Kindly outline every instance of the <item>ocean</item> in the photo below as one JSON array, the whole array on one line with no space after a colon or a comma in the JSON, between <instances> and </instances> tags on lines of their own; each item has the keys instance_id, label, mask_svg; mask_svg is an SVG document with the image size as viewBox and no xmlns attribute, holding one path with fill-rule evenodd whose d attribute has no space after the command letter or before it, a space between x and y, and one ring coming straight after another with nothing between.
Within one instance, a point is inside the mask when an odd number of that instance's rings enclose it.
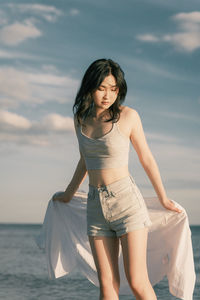
<instances>
[{"instance_id":1,"label":"ocean","mask_svg":"<svg viewBox=\"0 0 200 300\"><path fill-rule=\"evenodd\" d=\"M0 299L3 300L88 300L98 300L98 288L96 287L81 275L76 272L55 280L50 280L48 277L45 256L43 251L37 247L35 240L41 229L41 225L0 224ZM192 240L194 255L196 275L197 276L193 300L200 300L200 226L190 226L192 233ZM167 278L165 278L154 287L154 289L158 299L166 300L179 299L169 294L168 287ZM135 299L134 296L125 296L121 295L119 300L126 300Z\"/></svg>"}]
</instances>

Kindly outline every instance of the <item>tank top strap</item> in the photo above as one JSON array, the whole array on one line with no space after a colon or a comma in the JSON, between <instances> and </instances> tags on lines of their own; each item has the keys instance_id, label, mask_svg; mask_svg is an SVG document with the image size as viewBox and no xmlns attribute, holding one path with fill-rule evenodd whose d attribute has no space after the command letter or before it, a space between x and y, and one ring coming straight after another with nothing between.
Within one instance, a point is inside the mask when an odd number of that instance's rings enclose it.
<instances>
[{"instance_id":1,"label":"tank top strap","mask_svg":"<svg viewBox=\"0 0 200 300\"><path fill-rule=\"evenodd\" d=\"M116 122L115 129L116 127L116 130L120 136L126 139L130 139L126 136L125 135L125 134L121 132L119 125L119 122Z\"/></svg>"},{"instance_id":2,"label":"tank top strap","mask_svg":"<svg viewBox=\"0 0 200 300\"><path fill-rule=\"evenodd\" d=\"M112 129L118 133L120 133L119 124L118 120L117 122L114 122L113 125L114 128Z\"/></svg>"}]
</instances>

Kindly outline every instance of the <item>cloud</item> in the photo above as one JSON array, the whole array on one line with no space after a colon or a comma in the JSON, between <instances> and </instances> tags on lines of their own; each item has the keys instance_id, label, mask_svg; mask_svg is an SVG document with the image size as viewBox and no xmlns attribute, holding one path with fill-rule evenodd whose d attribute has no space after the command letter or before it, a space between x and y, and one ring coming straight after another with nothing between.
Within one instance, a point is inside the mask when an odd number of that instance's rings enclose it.
<instances>
[{"instance_id":1,"label":"cloud","mask_svg":"<svg viewBox=\"0 0 200 300\"><path fill-rule=\"evenodd\" d=\"M10 51L2 49L0 49L0 58L7 59L14 59L18 58L22 59L37 60L38 60L38 57L33 55L28 54L21 52L13 51L13 49L10 49Z\"/></svg>"},{"instance_id":2,"label":"cloud","mask_svg":"<svg viewBox=\"0 0 200 300\"><path fill-rule=\"evenodd\" d=\"M70 9L69 14L72 16L76 16L80 14L80 11L78 9L72 8L74 9Z\"/></svg>"},{"instance_id":3,"label":"cloud","mask_svg":"<svg viewBox=\"0 0 200 300\"><path fill-rule=\"evenodd\" d=\"M14 11L16 12L17 11L21 13L21 14L26 13L30 13L33 15L34 15L44 18L46 21L51 22L55 22L59 16L63 15L62 11L53 6L48 5L36 4L15 4L11 3L7 5L10 8Z\"/></svg>"},{"instance_id":4,"label":"cloud","mask_svg":"<svg viewBox=\"0 0 200 300\"><path fill-rule=\"evenodd\" d=\"M31 98L31 87L29 81L25 78L26 74L11 67L7 68L0 68L0 92L2 100L5 99L9 99L14 101L21 102L25 101ZM3 101L1 101L2 105Z\"/></svg>"},{"instance_id":5,"label":"cloud","mask_svg":"<svg viewBox=\"0 0 200 300\"><path fill-rule=\"evenodd\" d=\"M143 35L137 35L137 39L142 41L149 42L157 42L159 40L155 35L149 34L145 34Z\"/></svg>"},{"instance_id":6,"label":"cloud","mask_svg":"<svg viewBox=\"0 0 200 300\"><path fill-rule=\"evenodd\" d=\"M49 22L55 22L59 16L60 16L64 13L62 11L53 6L48 5L34 4L18 4L10 3L6 5L11 11L14 17L11 18L7 16L10 16L0 9L0 25L6 25L0 29L0 42L7 46L14 46L18 45L26 40L30 38L36 38L41 36L42 32L37 28L35 24L40 20L37 18L42 18ZM79 10L72 9L71 14L75 15L79 13ZM27 12L31 16L27 20ZM9 24L10 19L12 19L13 24ZM14 23L13 20L17 20Z\"/></svg>"},{"instance_id":7,"label":"cloud","mask_svg":"<svg viewBox=\"0 0 200 300\"><path fill-rule=\"evenodd\" d=\"M181 13L177 14L172 17L175 20L180 21L186 23L180 26L184 26L188 24L197 24L199 23L200 25L200 12L194 11L196 12L186 13ZM187 25L186 28L188 28Z\"/></svg>"},{"instance_id":8,"label":"cloud","mask_svg":"<svg viewBox=\"0 0 200 300\"><path fill-rule=\"evenodd\" d=\"M14 128L20 130L29 129L31 126L31 122L25 118L21 116L14 113L13 113L6 111L0 111L0 118L1 130L7 128L13 129Z\"/></svg>"},{"instance_id":9,"label":"cloud","mask_svg":"<svg viewBox=\"0 0 200 300\"><path fill-rule=\"evenodd\" d=\"M1 129L4 130L12 132L14 130L16 133L16 130L20 132L25 130L30 133L32 132L35 133L39 134L42 132L47 132L45 133L52 132L74 131L74 126L73 119L70 117L65 117L59 114L54 113L45 115L41 120L37 121L31 121L26 118L25 117L15 113L4 110L0 110L0 119Z\"/></svg>"},{"instance_id":10,"label":"cloud","mask_svg":"<svg viewBox=\"0 0 200 300\"><path fill-rule=\"evenodd\" d=\"M75 96L75 92L79 84L79 81L70 77L66 75L60 75L56 69L51 66L51 68L45 70L45 68L39 71L32 70L32 71L19 70L11 67L4 67L0 68L0 105L2 109L14 108L18 107L22 103L32 105L36 105L50 101L64 103L68 101L72 101Z\"/></svg>"},{"instance_id":11,"label":"cloud","mask_svg":"<svg viewBox=\"0 0 200 300\"><path fill-rule=\"evenodd\" d=\"M134 71L137 71L137 69L143 72L149 73L149 74L161 77L177 80L187 80L188 82L188 78L187 78L181 74L181 75L175 73L168 70L167 69L165 65L165 67L161 66L163 65L153 64L148 61L146 61L143 59L136 58L138 59L132 58L130 59L126 57L121 58L121 62L122 61L128 65L131 66L133 66Z\"/></svg>"},{"instance_id":12,"label":"cloud","mask_svg":"<svg viewBox=\"0 0 200 300\"><path fill-rule=\"evenodd\" d=\"M200 12L196 11L188 13L179 13L171 17L171 18L177 25L177 29L178 29L176 33L170 33L162 35L157 36L152 33L145 34L136 36L137 39L144 42L149 42L153 43L158 42L164 43L163 42L171 43L178 51L182 51L187 52L189 53L194 51L199 48L200 48Z\"/></svg>"},{"instance_id":13,"label":"cloud","mask_svg":"<svg viewBox=\"0 0 200 300\"><path fill-rule=\"evenodd\" d=\"M13 53L3 50L0 49L0 58L7 59L11 59L14 58L19 57L22 55L20 53L13 55Z\"/></svg>"},{"instance_id":14,"label":"cloud","mask_svg":"<svg viewBox=\"0 0 200 300\"><path fill-rule=\"evenodd\" d=\"M166 112L161 111L160 110L159 115L167 116L165 117L173 118L178 120L179 119L186 121L194 122L199 124L200 123L200 119L199 118L195 118L193 115L183 114L174 112L170 112L164 111ZM155 113L158 114L158 111Z\"/></svg>"},{"instance_id":15,"label":"cloud","mask_svg":"<svg viewBox=\"0 0 200 300\"><path fill-rule=\"evenodd\" d=\"M8 143L15 143L19 145L23 144L34 145L46 146L51 144L58 138L58 134L66 134L70 132L74 132L74 123L72 117L65 117L54 113L45 115L41 120L35 121L36 120L31 121L21 115L11 112L4 110L0 110L0 128L1 126L0 138L1 144ZM54 138L56 134L56 139Z\"/></svg>"},{"instance_id":16,"label":"cloud","mask_svg":"<svg viewBox=\"0 0 200 300\"><path fill-rule=\"evenodd\" d=\"M37 28L30 22L28 20L24 22L26 23L21 23L17 22L11 25L4 26L0 31L0 41L4 44L8 46L15 46L21 43L27 39L32 38L36 38L42 35L41 31Z\"/></svg>"},{"instance_id":17,"label":"cloud","mask_svg":"<svg viewBox=\"0 0 200 300\"><path fill-rule=\"evenodd\" d=\"M168 35L166 35L163 37L163 41L171 43L179 50L183 50L187 52L191 52L199 48L200 48L200 36L198 32L185 32L181 33Z\"/></svg>"},{"instance_id":18,"label":"cloud","mask_svg":"<svg viewBox=\"0 0 200 300\"><path fill-rule=\"evenodd\" d=\"M180 142L180 139L179 139L175 137L169 136L154 132L150 133L151 132L146 132L145 134L147 138L147 140L152 141L154 141L163 143L167 144L165 143L176 143Z\"/></svg>"},{"instance_id":19,"label":"cloud","mask_svg":"<svg viewBox=\"0 0 200 300\"><path fill-rule=\"evenodd\" d=\"M45 116L42 122L41 126L47 129L48 130L54 131L58 131L62 132L63 131L74 131L74 126L73 119L69 117L64 117L58 114L54 114L56 113L52 114L48 114L47 116Z\"/></svg>"}]
</instances>

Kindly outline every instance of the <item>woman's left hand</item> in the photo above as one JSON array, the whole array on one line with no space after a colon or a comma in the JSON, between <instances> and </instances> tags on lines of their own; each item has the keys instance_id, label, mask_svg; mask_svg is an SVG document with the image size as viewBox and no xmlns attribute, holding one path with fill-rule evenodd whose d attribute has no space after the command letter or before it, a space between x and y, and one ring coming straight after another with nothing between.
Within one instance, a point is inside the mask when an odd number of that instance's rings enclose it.
<instances>
[{"instance_id":1,"label":"woman's left hand","mask_svg":"<svg viewBox=\"0 0 200 300\"><path fill-rule=\"evenodd\" d=\"M180 213L181 211L182 213L182 210L175 206L174 202L172 201L168 198L167 198L164 200L160 201L163 207L164 207L169 210L175 211Z\"/></svg>"}]
</instances>

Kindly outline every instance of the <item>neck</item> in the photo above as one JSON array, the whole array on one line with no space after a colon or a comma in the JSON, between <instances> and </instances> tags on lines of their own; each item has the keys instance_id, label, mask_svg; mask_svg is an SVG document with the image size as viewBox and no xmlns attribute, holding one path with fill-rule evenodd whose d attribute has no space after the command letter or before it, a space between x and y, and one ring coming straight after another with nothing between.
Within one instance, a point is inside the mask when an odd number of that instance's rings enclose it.
<instances>
[{"instance_id":1,"label":"neck","mask_svg":"<svg viewBox=\"0 0 200 300\"><path fill-rule=\"evenodd\" d=\"M96 121L100 121L106 117L109 111L104 109L99 109L95 107L94 107L91 113L91 116L92 118L98 120Z\"/></svg>"}]
</instances>

